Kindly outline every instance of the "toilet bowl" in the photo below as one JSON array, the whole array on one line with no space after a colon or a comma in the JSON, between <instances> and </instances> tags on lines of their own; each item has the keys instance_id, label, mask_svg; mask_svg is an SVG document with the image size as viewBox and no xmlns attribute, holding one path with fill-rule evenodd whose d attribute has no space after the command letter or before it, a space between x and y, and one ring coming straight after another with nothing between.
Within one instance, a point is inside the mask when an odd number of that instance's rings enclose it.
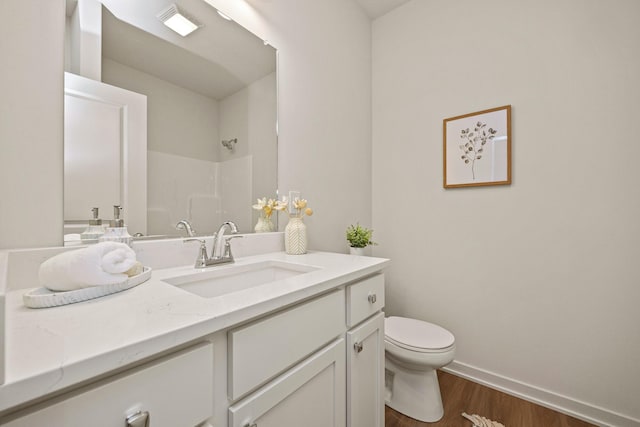
<instances>
[{"instance_id":1,"label":"toilet bowl","mask_svg":"<svg viewBox=\"0 0 640 427\"><path fill-rule=\"evenodd\" d=\"M435 422L442 418L444 412L436 370L448 364L453 360L455 353L455 338L450 332L439 326L426 322L414 319L393 316L385 319L385 402L387 406L407 416L423 422Z\"/></svg>"}]
</instances>

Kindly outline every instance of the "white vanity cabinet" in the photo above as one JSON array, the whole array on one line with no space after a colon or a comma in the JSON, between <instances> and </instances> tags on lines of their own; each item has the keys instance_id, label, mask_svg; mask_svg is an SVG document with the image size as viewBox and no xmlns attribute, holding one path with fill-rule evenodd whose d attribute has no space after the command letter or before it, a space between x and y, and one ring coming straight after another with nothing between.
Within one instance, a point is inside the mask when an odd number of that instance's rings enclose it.
<instances>
[{"instance_id":1,"label":"white vanity cabinet","mask_svg":"<svg viewBox=\"0 0 640 427\"><path fill-rule=\"evenodd\" d=\"M381 273L347 287L347 323L350 328L346 334L347 354L347 427L384 427L384 314L381 310L384 306L384 277Z\"/></svg>"},{"instance_id":2,"label":"white vanity cabinet","mask_svg":"<svg viewBox=\"0 0 640 427\"><path fill-rule=\"evenodd\" d=\"M243 299L237 293L212 299L210 304L173 288L163 289L162 278L121 295L121 300L100 300L102 311L95 313L82 304L74 307L97 324L116 308L125 312L140 313L139 301L149 302L146 313L155 315L149 325L157 335L146 336L133 347L118 348L117 331L110 331L120 363L112 363L102 354L80 346L84 333L68 328L74 343L102 365L94 367L91 362L59 365L61 374L82 380L63 383L57 388L43 381L37 384L40 391L31 391L23 382L0 390L0 395L14 399L5 401L0 417L1 427L129 427L384 427L384 313L384 278L381 260L321 253L305 255L308 265L321 265L306 281L299 279L273 284L280 295L265 294L270 284ZM121 360L134 360L142 345L151 341L157 350L144 352L145 359L126 367ZM57 314L65 315L64 308L57 311L28 312L31 316L50 314L49 324L57 320ZM10 393L13 387L19 392L30 391L29 397L14 398ZM160 291L168 292L161 299L154 294ZM173 330L164 333L165 325L172 325ZM146 292L153 293L154 298L147 298ZM67 355L60 353L55 360Z\"/></svg>"},{"instance_id":3,"label":"white vanity cabinet","mask_svg":"<svg viewBox=\"0 0 640 427\"><path fill-rule=\"evenodd\" d=\"M146 427L145 418L149 420L149 427L190 427L198 425L211 416L213 409L213 383L212 344L203 344L151 363L62 396L40 408L36 407L6 423L0 420L2 427L34 427L38 426L57 427L113 427L117 426Z\"/></svg>"},{"instance_id":4,"label":"white vanity cabinet","mask_svg":"<svg viewBox=\"0 0 640 427\"><path fill-rule=\"evenodd\" d=\"M336 291L270 317L230 331L228 335L228 395L232 405L228 408L229 427L276 427L302 425L306 427L384 427L383 381L384 377L384 315L381 310L384 305L384 275L377 274Z\"/></svg>"}]
</instances>

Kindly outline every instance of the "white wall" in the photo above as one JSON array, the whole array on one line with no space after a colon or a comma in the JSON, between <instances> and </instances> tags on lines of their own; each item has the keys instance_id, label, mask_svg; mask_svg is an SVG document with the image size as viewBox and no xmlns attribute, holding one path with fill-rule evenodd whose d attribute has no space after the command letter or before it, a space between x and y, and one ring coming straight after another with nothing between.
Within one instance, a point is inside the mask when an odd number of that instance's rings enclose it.
<instances>
[{"instance_id":1,"label":"white wall","mask_svg":"<svg viewBox=\"0 0 640 427\"><path fill-rule=\"evenodd\" d=\"M219 125L218 120L219 108L216 100L181 87L107 58L102 59L102 82L147 95L148 149L202 160L216 161L219 159L218 146Z\"/></svg>"},{"instance_id":2,"label":"white wall","mask_svg":"<svg viewBox=\"0 0 640 427\"><path fill-rule=\"evenodd\" d=\"M219 114L220 124L220 132L216 147L222 160L232 159L248 155L250 151L248 129L248 122L249 118L248 113L248 87L241 90L225 98L220 100L220 110ZM221 140L237 139L237 142L234 146L232 151L222 146Z\"/></svg>"},{"instance_id":3,"label":"white wall","mask_svg":"<svg viewBox=\"0 0 640 427\"><path fill-rule=\"evenodd\" d=\"M599 1L595 0L544 0L527 2L458 0L451 2L415 0L373 22L373 225L378 243L374 254L393 258L387 281L387 312L440 323L456 335L458 368L480 375L485 371L488 379L539 395L545 400L616 425L640 425L640 377L637 365L640 358L640 309L640 273L636 266L640 236L640 169L636 164L640 151L636 129L640 96L640 28L637 23L640 5L636 0ZM443 190L442 185L442 119L507 104L513 105L513 184L509 186Z\"/></svg>"},{"instance_id":4,"label":"white wall","mask_svg":"<svg viewBox=\"0 0 640 427\"><path fill-rule=\"evenodd\" d=\"M238 139L232 152L219 143L220 158L224 160L235 160L250 155L253 173L251 174L250 189L247 200L242 200L235 198L241 205L236 209L224 208L233 212L238 212L255 203L258 198L277 198L277 141L276 128L277 122L276 73L272 73L220 101L220 140ZM254 209L249 222L254 224L247 231L252 231L260 212ZM228 199L223 198L225 205ZM286 221L283 215L282 221Z\"/></svg>"},{"instance_id":5,"label":"white wall","mask_svg":"<svg viewBox=\"0 0 640 427\"><path fill-rule=\"evenodd\" d=\"M2 98L0 105L0 216L0 249L62 244L63 207L62 202L63 176L63 69L65 13L63 0L47 1L8 0L2 2L2 16L12 16L0 28L0 79Z\"/></svg>"},{"instance_id":6,"label":"white wall","mask_svg":"<svg viewBox=\"0 0 640 427\"><path fill-rule=\"evenodd\" d=\"M215 231L221 222L217 213L221 210L221 199L216 192L218 179L218 163L206 160L202 160L153 150L147 150L147 174L149 183L147 197L147 235L176 235L180 233L174 227L180 220L188 220L198 234Z\"/></svg>"},{"instance_id":7,"label":"white wall","mask_svg":"<svg viewBox=\"0 0 640 427\"><path fill-rule=\"evenodd\" d=\"M310 249L346 252L345 229L350 223L358 221L364 225L371 223L371 54L370 21L354 2L341 0L306 1L294 0L250 0L246 3L235 0L207 0L212 4L270 43L278 49L278 112L279 128L278 151L279 155L278 184L281 195L297 189L315 211L314 216L307 218ZM286 219L281 214L280 227L286 226Z\"/></svg>"},{"instance_id":8,"label":"white wall","mask_svg":"<svg viewBox=\"0 0 640 427\"><path fill-rule=\"evenodd\" d=\"M72 16L66 18L66 30L69 34L65 41L65 71L80 75L97 81L101 81L102 33L102 4L97 0L79 0L73 12Z\"/></svg>"}]
</instances>

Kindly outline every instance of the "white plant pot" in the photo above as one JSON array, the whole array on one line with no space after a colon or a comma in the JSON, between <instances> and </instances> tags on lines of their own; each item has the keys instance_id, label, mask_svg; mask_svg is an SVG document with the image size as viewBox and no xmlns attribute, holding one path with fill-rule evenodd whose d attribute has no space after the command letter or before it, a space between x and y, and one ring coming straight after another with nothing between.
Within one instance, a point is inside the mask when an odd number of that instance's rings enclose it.
<instances>
[{"instance_id":1,"label":"white plant pot","mask_svg":"<svg viewBox=\"0 0 640 427\"><path fill-rule=\"evenodd\" d=\"M365 248L360 248L350 247L350 254L353 255L365 256Z\"/></svg>"}]
</instances>

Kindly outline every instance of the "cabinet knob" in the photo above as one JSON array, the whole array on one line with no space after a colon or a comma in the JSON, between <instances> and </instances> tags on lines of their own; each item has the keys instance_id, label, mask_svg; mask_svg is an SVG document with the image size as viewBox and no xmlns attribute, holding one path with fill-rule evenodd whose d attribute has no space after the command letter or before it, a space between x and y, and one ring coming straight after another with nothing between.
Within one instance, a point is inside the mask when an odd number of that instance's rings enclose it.
<instances>
[{"instance_id":1,"label":"cabinet knob","mask_svg":"<svg viewBox=\"0 0 640 427\"><path fill-rule=\"evenodd\" d=\"M248 423L243 427L257 427L257 424L255 423Z\"/></svg>"},{"instance_id":2,"label":"cabinet knob","mask_svg":"<svg viewBox=\"0 0 640 427\"><path fill-rule=\"evenodd\" d=\"M377 297L375 293L373 293L368 295L368 299L369 303L373 304L376 303L377 299Z\"/></svg>"},{"instance_id":3,"label":"cabinet knob","mask_svg":"<svg viewBox=\"0 0 640 427\"><path fill-rule=\"evenodd\" d=\"M363 344L361 342L358 342L354 343L354 350L358 353L362 352L363 348Z\"/></svg>"},{"instance_id":4,"label":"cabinet knob","mask_svg":"<svg viewBox=\"0 0 640 427\"><path fill-rule=\"evenodd\" d=\"M126 427L149 427L150 419L150 415L148 411L143 412L139 411L131 415L127 416L126 421Z\"/></svg>"}]
</instances>

